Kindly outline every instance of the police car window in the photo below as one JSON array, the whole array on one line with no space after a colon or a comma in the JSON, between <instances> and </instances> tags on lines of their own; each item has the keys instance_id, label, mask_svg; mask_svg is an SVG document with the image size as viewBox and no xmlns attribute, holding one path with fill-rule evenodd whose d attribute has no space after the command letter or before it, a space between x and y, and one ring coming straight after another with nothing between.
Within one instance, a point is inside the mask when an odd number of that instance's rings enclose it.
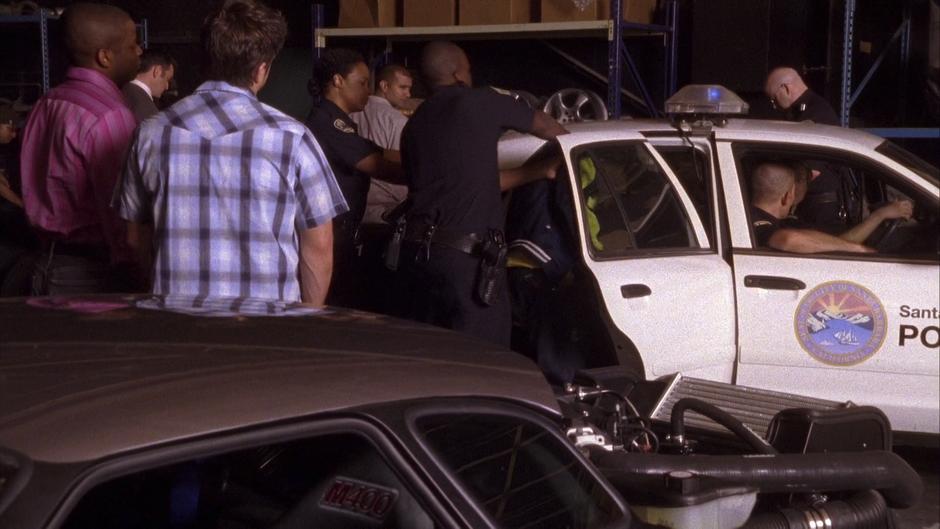
<instances>
[{"instance_id":1,"label":"police car window","mask_svg":"<svg viewBox=\"0 0 940 529\"><path fill-rule=\"evenodd\" d=\"M663 170L642 143L605 143L580 149L572 156L584 214L584 229L592 255L603 258L628 255L631 250L697 248L698 244L688 218L674 189Z\"/></svg>"},{"instance_id":2,"label":"police car window","mask_svg":"<svg viewBox=\"0 0 940 529\"><path fill-rule=\"evenodd\" d=\"M877 250L879 255L894 255L905 258L937 260L940 256L940 212L936 199L914 187L902 177L885 168L859 157L851 157L835 151L819 149L808 150L784 146L769 147L761 144L737 144L734 148L739 173L745 190L749 190L755 167L766 161L781 163L796 169L796 174L809 181L805 197L791 214L791 221L797 221L797 227L822 231L838 236L858 225L878 209L898 201L909 201L914 205L912 218L883 222L866 238L865 244ZM820 185L814 190L813 181Z\"/></svg>"},{"instance_id":3,"label":"police car window","mask_svg":"<svg viewBox=\"0 0 940 529\"><path fill-rule=\"evenodd\" d=\"M154 468L98 485L83 497L64 525L65 529L186 528L253 528L284 529L296 527L429 529L436 526L369 441L355 434L334 434L310 439L270 445Z\"/></svg>"},{"instance_id":4,"label":"police car window","mask_svg":"<svg viewBox=\"0 0 940 529\"><path fill-rule=\"evenodd\" d=\"M935 183L940 182L940 170L934 166L896 144L886 140L875 149L878 152L885 155L908 168L924 178Z\"/></svg>"},{"instance_id":5,"label":"police car window","mask_svg":"<svg viewBox=\"0 0 940 529\"><path fill-rule=\"evenodd\" d=\"M418 432L474 498L501 528L547 529L554 528L587 529L606 527L623 518L623 514L603 487L558 439L542 428L508 416L476 414L431 414L415 421Z\"/></svg>"},{"instance_id":6,"label":"police car window","mask_svg":"<svg viewBox=\"0 0 940 529\"><path fill-rule=\"evenodd\" d=\"M709 206L709 189L708 178L709 172L707 155L703 150L686 146L670 146L656 145L654 147L667 163L681 183L696 209L701 219L705 220L710 230L714 225L712 210Z\"/></svg>"}]
</instances>

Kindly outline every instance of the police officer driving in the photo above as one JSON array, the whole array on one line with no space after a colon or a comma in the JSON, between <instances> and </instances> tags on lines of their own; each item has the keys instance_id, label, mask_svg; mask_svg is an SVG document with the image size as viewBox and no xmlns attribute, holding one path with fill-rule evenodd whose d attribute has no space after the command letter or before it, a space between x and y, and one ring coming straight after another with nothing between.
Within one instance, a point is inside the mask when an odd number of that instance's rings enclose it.
<instances>
[{"instance_id":1,"label":"police officer driving","mask_svg":"<svg viewBox=\"0 0 940 529\"><path fill-rule=\"evenodd\" d=\"M363 272L363 264L359 258L357 233L364 214L368 189L372 177L397 183L401 181L400 158L397 151L384 151L372 142L358 135L355 123L349 118L349 113L363 110L370 94L369 81L369 70L362 56L353 50L337 48L325 50L313 68L313 76L308 87L315 103L306 122L320 144L351 210L334 220L334 278L327 300L328 304L362 308L364 293L359 292L357 281Z\"/></svg>"},{"instance_id":2,"label":"police officer driving","mask_svg":"<svg viewBox=\"0 0 940 529\"><path fill-rule=\"evenodd\" d=\"M567 132L554 119L490 88L473 88L469 61L463 50L451 42L436 41L427 45L422 52L421 71L432 94L417 110L404 129L402 140L402 160L412 205L405 227L398 232L404 242L399 263L397 303L400 315L468 333L489 341L509 346L511 323L505 266L504 215L500 192L542 178L553 178L560 161L559 157L545 157L517 169L499 171L497 157L497 143L501 134L508 129L531 133L547 140Z\"/></svg>"}]
</instances>

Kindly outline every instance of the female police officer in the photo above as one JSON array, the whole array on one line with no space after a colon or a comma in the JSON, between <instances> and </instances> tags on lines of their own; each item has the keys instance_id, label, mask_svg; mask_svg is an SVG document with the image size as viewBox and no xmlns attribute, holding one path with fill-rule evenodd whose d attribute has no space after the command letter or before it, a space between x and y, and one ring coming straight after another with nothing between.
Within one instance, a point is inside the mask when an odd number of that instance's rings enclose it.
<instances>
[{"instance_id":1,"label":"female police officer","mask_svg":"<svg viewBox=\"0 0 940 529\"><path fill-rule=\"evenodd\" d=\"M361 54L348 49L337 48L324 51L313 70L313 75L308 88L315 101L306 123L320 144L349 206L350 210L334 219L334 270L333 283L327 300L329 304L362 308L367 304L356 284L364 273L364 264L358 256L358 231L364 212L371 177L394 182L401 180L401 168L397 151L384 151L372 142L359 136L355 125L348 114L363 110L370 94L368 68Z\"/></svg>"}]
</instances>

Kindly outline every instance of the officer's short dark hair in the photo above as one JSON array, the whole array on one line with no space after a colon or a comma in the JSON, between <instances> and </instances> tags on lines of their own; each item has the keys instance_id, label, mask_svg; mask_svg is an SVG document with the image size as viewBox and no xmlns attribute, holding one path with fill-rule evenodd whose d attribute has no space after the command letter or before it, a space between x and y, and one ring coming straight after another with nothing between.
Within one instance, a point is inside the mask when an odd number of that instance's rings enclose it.
<instances>
[{"instance_id":1,"label":"officer's short dark hair","mask_svg":"<svg viewBox=\"0 0 940 529\"><path fill-rule=\"evenodd\" d=\"M171 66L175 68L177 64L174 58L169 54L160 50L146 49L140 57L140 66L137 73L143 73L148 71L155 66L160 66L165 69Z\"/></svg>"},{"instance_id":2,"label":"officer's short dark hair","mask_svg":"<svg viewBox=\"0 0 940 529\"><path fill-rule=\"evenodd\" d=\"M376 77L376 82L386 81L390 83L395 80L395 75L401 75L405 77L411 78L413 77L410 71L406 68L397 64L389 64L382 68L378 73Z\"/></svg>"},{"instance_id":3,"label":"officer's short dark hair","mask_svg":"<svg viewBox=\"0 0 940 529\"><path fill-rule=\"evenodd\" d=\"M202 30L202 43L208 58L208 66L210 78L224 81L239 87L246 87L251 84L254 71L262 63L271 63L284 45L287 32L287 24L282 14L257 0L224 0L206 17Z\"/></svg>"},{"instance_id":4,"label":"officer's short dark hair","mask_svg":"<svg viewBox=\"0 0 940 529\"><path fill-rule=\"evenodd\" d=\"M317 101L325 96L326 90L334 75L348 76L358 63L365 63L363 56L359 53L353 50L345 48L332 48L323 51L320 58L315 62L312 73L312 77L308 84L308 91Z\"/></svg>"},{"instance_id":5,"label":"officer's short dark hair","mask_svg":"<svg viewBox=\"0 0 940 529\"><path fill-rule=\"evenodd\" d=\"M796 176L792 166L784 163L765 161L755 167L750 182L752 203L770 200L775 200L782 196L794 185Z\"/></svg>"},{"instance_id":6,"label":"officer's short dark hair","mask_svg":"<svg viewBox=\"0 0 940 529\"><path fill-rule=\"evenodd\" d=\"M800 183L800 184L808 182L811 170L808 164L804 162L798 160L794 160L789 163L794 172L795 179L796 183Z\"/></svg>"}]
</instances>

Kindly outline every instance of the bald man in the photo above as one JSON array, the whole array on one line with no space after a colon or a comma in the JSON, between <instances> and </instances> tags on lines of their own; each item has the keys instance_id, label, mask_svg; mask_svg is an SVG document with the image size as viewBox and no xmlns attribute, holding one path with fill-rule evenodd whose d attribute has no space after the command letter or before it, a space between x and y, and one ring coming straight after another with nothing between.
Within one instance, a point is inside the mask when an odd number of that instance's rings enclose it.
<instances>
[{"instance_id":1,"label":"bald man","mask_svg":"<svg viewBox=\"0 0 940 529\"><path fill-rule=\"evenodd\" d=\"M788 119L792 121L811 121L815 123L839 126L840 122L831 105L825 99L814 92L808 87L797 71L789 67L777 67L769 73L765 82L764 90L774 107L786 111Z\"/></svg>"},{"instance_id":2,"label":"bald man","mask_svg":"<svg viewBox=\"0 0 940 529\"><path fill-rule=\"evenodd\" d=\"M757 246L773 248L782 251L796 253L844 252L871 253L875 250L851 239L845 239L812 229L808 229L794 221L784 222L795 204L800 193L798 188L794 169L784 164L766 162L756 166L751 179L751 219Z\"/></svg>"},{"instance_id":3,"label":"bald man","mask_svg":"<svg viewBox=\"0 0 940 529\"><path fill-rule=\"evenodd\" d=\"M126 265L133 257L125 242L123 223L109 205L136 122L122 95L120 87L135 77L140 55L135 24L125 11L113 6L89 3L74 3L67 8L61 20L65 47L70 63L64 82L47 93L35 105L24 128L21 156L21 169L23 200L27 217L37 231L47 253L40 260L34 281L35 294L80 293L130 290L133 285Z\"/></svg>"},{"instance_id":4,"label":"bald man","mask_svg":"<svg viewBox=\"0 0 940 529\"><path fill-rule=\"evenodd\" d=\"M821 163L812 164L806 199L800 203L798 212L801 219L826 232L836 234L848 228L853 217L852 213L857 211L858 204L852 179L842 171ZM787 119L793 121L811 121L819 124L839 126L840 122L828 101L808 88L801 76L791 67L778 67L770 72L765 83L764 91L774 106L786 112Z\"/></svg>"},{"instance_id":5,"label":"bald man","mask_svg":"<svg viewBox=\"0 0 940 529\"><path fill-rule=\"evenodd\" d=\"M501 199L501 192L535 180L553 176L558 160L540 160L540 165L500 172L497 160L497 143L501 134L508 129L531 133L546 140L567 132L552 118L489 88L473 88L470 63L462 49L452 43L440 41L428 44L423 50L421 68L432 95L418 108L405 127L401 140L402 156L412 207L408 215L399 276L402 281L402 315L467 333L504 346L509 344L511 320L505 276L504 208Z\"/></svg>"}]
</instances>

